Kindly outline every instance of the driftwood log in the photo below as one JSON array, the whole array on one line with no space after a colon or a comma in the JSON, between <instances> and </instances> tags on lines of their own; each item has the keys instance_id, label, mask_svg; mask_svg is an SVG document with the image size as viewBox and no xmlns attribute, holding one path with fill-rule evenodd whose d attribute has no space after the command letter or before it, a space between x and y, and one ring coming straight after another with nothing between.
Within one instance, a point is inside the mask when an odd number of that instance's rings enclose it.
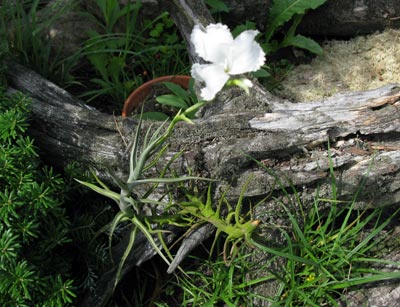
<instances>
[{"instance_id":1,"label":"driftwood log","mask_svg":"<svg viewBox=\"0 0 400 307\"><path fill-rule=\"evenodd\" d=\"M199 174L220 180L216 191L230 183L229 197L236 200L244 183L251 174L254 180L244 196L259 199L271 193L280 194L280 187L275 185L276 178L256 165L250 157L259 160L278 176L286 187L295 186L304 201L310 200L318 185L322 197L330 197L330 185L329 156L332 160L342 199L351 198L358 188L361 181L365 179L365 189L358 200L359 206L400 204L400 85L392 84L370 91L345 93L320 101L297 104L275 98L256 82L249 97L238 89L231 88L221 93L214 102L204 109L194 125L182 123L177 126L171 141L169 155L183 150L182 161L175 167L189 166ZM79 161L108 166L122 177L127 176L128 166L126 154L127 146L132 140L137 122L133 119L104 114L90 107L35 73L10 61L8 71L9 91L19 90L32 98L32 122L29 132L35 139L45 158L54 165L62 167L71 162ZM188 39L194 23L208 24L214 22L202 1L194 0L164 1L165 8L170 11L188 45L188 50L193 62L199 60ZM116 269L112 268L100 278L95 293L88 295L83 306L103 306L110 296ZM124 272L152 257L154 252L144 239L138 239L135 249L131 253ZM257 209L256 217L266 224L270 221L274 207L269 203ZM124 241L115 251L116 258L124 249Z\"/></svg>"}]
</instances>

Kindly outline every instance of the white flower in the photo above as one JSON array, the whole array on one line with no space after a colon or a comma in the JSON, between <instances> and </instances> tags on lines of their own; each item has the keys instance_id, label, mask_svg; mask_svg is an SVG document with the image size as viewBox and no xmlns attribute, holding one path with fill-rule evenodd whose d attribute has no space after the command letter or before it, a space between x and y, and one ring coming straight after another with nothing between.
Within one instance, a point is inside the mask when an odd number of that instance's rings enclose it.
<instances>
[{"instance_id":1,"label":"white flower","mask_svg":"<svg viewBox=\"0 0 400 307\"><path fill-rule=\"evenodd\" d=\"M215 96L223 87L229 79L231 75L237 75L253 71L257 71L265 63L265 54L260 46L254 39L259 32L255 30L248 30L243 32L234 39L227 26L219 23L208 25L204 32L198 24L194 28L191 34L191 40L195 48L196 53L211 64L193 64L191 71L192 77L197 80L204 82L205 86L201 91L201 97L205 100L212 100ZM245 85L251 87L252 83L247 79L241 79Z\"/></svg>"}]
</instances>

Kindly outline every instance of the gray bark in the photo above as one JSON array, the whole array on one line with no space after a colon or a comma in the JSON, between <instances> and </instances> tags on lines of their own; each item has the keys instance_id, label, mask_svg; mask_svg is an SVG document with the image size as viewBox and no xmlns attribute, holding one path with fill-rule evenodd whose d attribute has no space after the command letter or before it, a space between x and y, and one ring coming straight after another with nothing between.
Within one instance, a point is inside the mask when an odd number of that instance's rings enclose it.
<instances>
[{"instance_id":1,"label":"gray bark","mask_svg":"<svg viewBox=\"0 0 400 307\"><path fill-rule=\"evenodd\" d=\"M370 196L366 193L364 202L368 203L373 198L387 204L397 203L400 198L398 181L400 161L400 134L399 107L400 87L393 84L375 90L340 94L324 101L296 104L274 98L257 85L250 96L245 96L239 90L231 89L220 95L215 105L211 105L213 115L196 120L194 126L183 123L177 125L171 140L171 152L184 151L183 160L194 169L226 182L236 182L229 192L233 199L238 196L241 185L251 172L257 179L246 194L250 196L263 196L269 192L268 187L275 179L263 171L252 169L252 162L246 155L262 161L278 174L284 175L295 185L312 185L327 179L327 145L329 141L338 175L342 174L344 190L351 194L372 163L374 170L369 176L367 184L376 187ZM133 119L104 114L75 99L66 92L33 72L14 63L7 74L11 87L29 95L33 101L32 108L33 116L30 131L45 157L55 165L62 167L71 162L79 160L92 163L107 164L123 177L127 175L126 153L127 145L131 140L136 123Z\"/></svg>"},{"instance_id":2,"label":"gray bark","mask_svg":"<svg viewBox=\"0 0 400 307\"><path fill-rule=\"evenodd\" d=\"M284 187L296 186L303 202L312 201L315 186L320 186L320 196L330 198L329 155L333 156L335 174L339 181L342 199L351 198L357 190L362 180L366 178L365 189L358 200L360 205L376 204L383 205L399 204L400 200L400 87L395 84L371 91L347 93L333 97L325 101L296 104L281 101L268 95L261 87L256 87L250 97L243 96L241 92L233 89L218 96L219 112L195 121L194 127L184 123L177 126L171 141L170 153L184 151L182 165L187 165L200 174L219 179L217 191L221 189L228 183L233 183L229 193L230 198L237 199L242 185L250 174L254 177L245 197L261 198L272 192L279 194L280 188L275 185L276 178L255 165L246 155L253 157L266 165L281 178L287 178L283 183ZM33 116L30 132L46 158L54 164L63 166L70 162L78 161L110 166L121 176L126 175L128 164L123 154L126 150L126 143L130 142L136 124L134 120L104 114L90 108L39 76L13 63L8 73L11 87L31 95ZM95 294L89 296L86 306L101 306L111 294L115 267L102 276ZM155 255L150 246L141 238L129 258L124 272ZM275 209L269 204L257 209L255 218L259 219L267 226ZM329 153L327 149L328 141L331 148Z\"/></svg>"}]
</instances>

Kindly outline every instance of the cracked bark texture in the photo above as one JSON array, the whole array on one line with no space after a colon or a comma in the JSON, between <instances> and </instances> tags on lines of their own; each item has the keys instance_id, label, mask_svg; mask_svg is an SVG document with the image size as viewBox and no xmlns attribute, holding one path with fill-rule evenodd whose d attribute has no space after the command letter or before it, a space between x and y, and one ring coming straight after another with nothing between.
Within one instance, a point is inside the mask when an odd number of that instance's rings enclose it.
<instances>
[{"instance_id":1,"label":"cracked bark texture","mask_svg":"<svg viewBox=\"0 0 400 307\"><path fill-rule=\"evenodd\" d=\"M352 92L335 96L325 101L296 104L281 101L268 95L262 88L256 87L251 97L243 96L240 91L232 89L220 95L218 99L225 102L219 113L195 121L194 127L183 123L177 126L171 141L170 153L184 150L182 165L189 165L197 172L220 180L218 191L231 182L229 197L234 200L238 197L242 185L250 174L254 177L246 193L246 197L258 199L272 192L279 194L279 189L275 184L275 177L258 167L247 155L259 160L281 178L287 178L283 182L286 187L293 185L299 190L300 197L304 203L312 201L315 186L320 186L320 197L330 198L329 162L327 146L329 142L342 199L351 199L366 175L365 189L358 200L359 206L399 204L400 198L400 86L389 85L382 88L365 92ZM33 100L33 117L30 132L46 158L50 161L61 166L73 161L78 161L109 165L123 176L127 174L128 163L123 155L126 149L125 142L130 142L136 124L134 120L103 114L82 104L54 85L14 63L9 76L12 87L30 95ZM109 297L112 271L102 276L97 294L91 296L86 306L100 306ZM145 240L138 239L137 249L132 252L126 270L152 257L154 253ZM277 207L270 202L256 209L255 216L266 226L272 223ZM250 106L253 101L255 108L236 109L240 104Z\"/></svg>"}]
</instances>

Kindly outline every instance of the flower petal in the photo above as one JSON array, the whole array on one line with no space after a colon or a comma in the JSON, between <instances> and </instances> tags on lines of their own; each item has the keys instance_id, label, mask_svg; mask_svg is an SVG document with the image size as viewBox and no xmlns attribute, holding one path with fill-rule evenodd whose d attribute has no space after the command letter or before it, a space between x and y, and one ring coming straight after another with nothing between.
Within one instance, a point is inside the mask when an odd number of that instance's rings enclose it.
<instances>
[{"instance_id":1,"label":"flower petal","mask_svg":"<svg viewBox=\"0 0 400 307\"><path fill-rule=\"evenodd\" d=\"M201 91L201 98L207 101L212 100L215 96L223 87L228 80L229 79L229 75L225 73L223 65L211 64L204 64L202 65L197 63L192 65L191 73L193 78L200 81L205 82L205 87Z\"/></svg>"},{"instance_id":2,"label":"flower petal","mask_svg":"<svg viewBox=\"0 0 400 307\"><path fill-rule=\"evenodd\" d=\"M202 30L199 25L195 26L191 34L191 40L195 48L196 53L205 60L214 63L223 64L227 56L229 49L233 42L233 38L227 26L219 23L217 24L211 24L206 27L206 31Z\"/></svg>"},{"instance_id":3,"label":"flower petal","mask_svg":"<svg viewBox=\"0 0 400 307\"><path fill-rule=\"evenodd\" d=\"M240 74L247 72L256 71L265 63L265 54L261 47L254 39L259 32L255 30L248 30L243 32L238 36L235 39L232 46L228 59L229 74L233 75Z\"/></svg>"}]
</instances>

